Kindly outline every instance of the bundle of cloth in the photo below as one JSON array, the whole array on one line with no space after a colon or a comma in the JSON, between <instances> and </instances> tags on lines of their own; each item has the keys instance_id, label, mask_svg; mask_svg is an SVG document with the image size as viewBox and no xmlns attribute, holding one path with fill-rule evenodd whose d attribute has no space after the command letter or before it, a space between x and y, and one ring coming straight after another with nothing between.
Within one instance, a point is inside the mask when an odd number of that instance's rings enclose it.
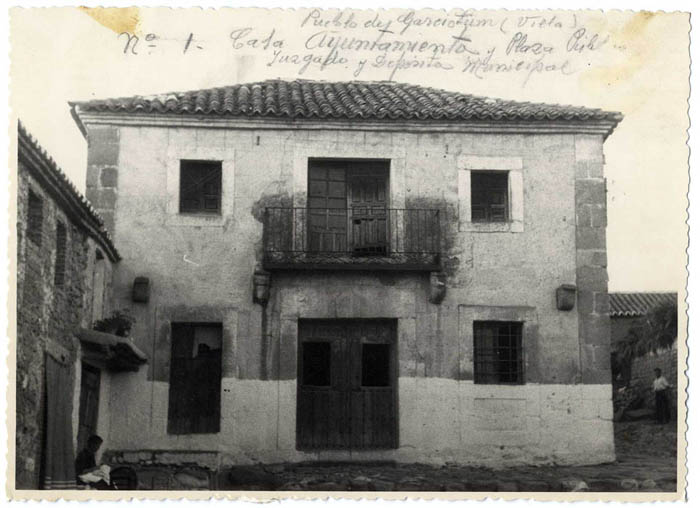
<instances>
[{"instance_id":1,"label":"bundle of cloth","mask_svg":"<svg viewBox=\"0 0 700 508\"><path fill-rule=\"evenodd\" d=\"M91 471L86 472L78 476L81 482L82 482L89 486L92 484L98 484L101 482L103 482L110 486L111 484L110 474L111 470L110 466L106 465L101 465L100 467Z\"/></svg>"}]
</instances>

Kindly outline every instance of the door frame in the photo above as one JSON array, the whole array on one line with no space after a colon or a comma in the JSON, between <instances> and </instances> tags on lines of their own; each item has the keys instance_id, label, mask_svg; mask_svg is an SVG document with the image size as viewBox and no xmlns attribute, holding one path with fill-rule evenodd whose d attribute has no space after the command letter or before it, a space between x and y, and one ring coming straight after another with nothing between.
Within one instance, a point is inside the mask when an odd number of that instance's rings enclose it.
<instances>
[{"instance_id":1,"label":"door frame","mask_svg":"<svg viewBox=\"0 0 700 508\"><path fill-rule=\"evenodd\" d=\"M392 206L391 178L392 168L392 159L379 157L308 157L306 161L306 192L307 200L305 205L306 215L305 226L307 233L304 248L307 252L314 252L310 249L311 241L311 229L308 199L311 194L311 180L309 176L311 164L319 162L333 162L344 163L346 198L346 213L345 250L350 256L353 252L352 245L353 236L352 201L350 182L350 177L353 171L352 164L371 163L380 163L384 165L385 196L386 224L385 228L386 246L386 256L391 253L391 225L390 210Z\"/></svg>"},{"instance_id":2,"label":"door frame","mask_svg":"<svg viewBox=\"0 0 700 508\"><path fill-rule=\"evenodd\" d=\"M296 417L295 432L295 442L297 450L310 452L333 451L367 452L398 449L400 443L399 426L399 382L398 318L299 318L297 322L297 356L296 401L295 413ZM392 431L393 441L390 446L384 447L354 448L351 441L347 447L323 447L305 446L300 443L299 437L302 431L299 415L302 392L303 357L303 340L302 329L305 323L320 323L341 324L344 328L354 323L374 322L379 323L386 323L389 330L390 338L389 344L390 350L389 377L391 383L392 393L393 412L392 416L394 425ZM361 370L362 362L361 356L362 347L354 348L359 354L356 360ZM362 390L361 382L362 370L356 373L350 372L345 375L357 374L360 385L358 389ZM331 362L333 357L331 345ZM331 372L331 380L334 373ZM353 393L349 389L347 393ZM364 343L360 341L359 346Z\"/></svg>"},{"instance_id":3,"label":"door frame","mask_svg":"<svg viewBox=\"0 0 700 508\"><path fill-rule=\"evenodd\" d=\"M78 403L78 421L76 441L79 451L86 443L91 434L96 434L99 427L102 380L102 368L83 358L80 363L80 381ZM85 425L81 425L83 416L83 389L86 377L85 375L86 371L96 374L97 381L96 386L96 400L94 428L86 435L81 434L82 429L90 426L87 421Z\"/></svg>"}]
</instances>

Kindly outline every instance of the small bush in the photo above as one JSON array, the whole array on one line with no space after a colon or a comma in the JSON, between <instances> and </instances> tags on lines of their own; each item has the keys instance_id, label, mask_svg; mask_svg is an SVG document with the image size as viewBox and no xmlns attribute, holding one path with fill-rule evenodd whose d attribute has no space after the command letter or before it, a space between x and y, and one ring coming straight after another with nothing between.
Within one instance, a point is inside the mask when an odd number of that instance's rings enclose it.
<instances>
[{"instance_id":1,"label":"small bush","mask_svg":"<svg viewBox=\"0 0 700 508\"><path fill-rule=\"evenodd\" d=\"M109 317L96 321L93 325L94 330L112 334L123 337L127 337L129 334L135 320L128 312L121 310L116 310Z\"/></svg>"}]
</instances>

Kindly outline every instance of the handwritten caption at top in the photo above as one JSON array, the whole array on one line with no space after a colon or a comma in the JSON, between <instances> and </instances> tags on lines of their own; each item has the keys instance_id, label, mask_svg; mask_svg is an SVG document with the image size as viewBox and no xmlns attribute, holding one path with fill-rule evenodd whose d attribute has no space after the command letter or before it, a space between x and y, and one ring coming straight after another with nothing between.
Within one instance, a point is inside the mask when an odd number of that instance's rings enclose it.
<instances>
[{"instance_id":1,"label":"handwritten caption at top","mask_svg":"<svg viewBox=\"0 0 700 508\"><path fill-rule=\"evenodd\" d=\"M153 31L141 36L124 31L116 37L122 53L130 57L174 52L184 55L203 54L212 49L220 50L223 45L235 53L260 57L267 67L291 68L301 77L311 69L321 73L332 68L350 72L354 78L360 79L371 73L373 79L383 72L385 79L394 80L400 73L419 70L459 74L485 80L491 76L517 75L525 87L534 76L556 73L570 75L585 67L604 48L624 49L611 44L609 35L592 30L576 18L576 14L518 15L488 15L473 11L455 11L438 16L428 15L415 11L404 11L400 13L343 10L334 12L312 9L300 17L293 27L293 37L286 35L287 30L274 26L234 26L225 34L199 34L192 32L166 36Z\"/></svg>"}]
</instances>

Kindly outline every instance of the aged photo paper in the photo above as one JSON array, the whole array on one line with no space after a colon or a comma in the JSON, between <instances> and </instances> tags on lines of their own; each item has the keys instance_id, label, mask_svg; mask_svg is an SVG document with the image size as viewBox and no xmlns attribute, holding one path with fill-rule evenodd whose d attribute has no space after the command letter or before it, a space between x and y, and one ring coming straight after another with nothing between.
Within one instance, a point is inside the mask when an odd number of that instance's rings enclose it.
<instances>
[{"instance_id":1,"label":"aged photo paper","mask_svg":"<svg viewBox=\"0 0 700 508\"><path fill-rule=\"evenodd\" d=\"M682 500L686 486L686 270L690 13L583 10L129 8L11 8L10 13L10 242L7 490L13 499L387 498L598 500Z\"/></svg>"}]
</instances>

